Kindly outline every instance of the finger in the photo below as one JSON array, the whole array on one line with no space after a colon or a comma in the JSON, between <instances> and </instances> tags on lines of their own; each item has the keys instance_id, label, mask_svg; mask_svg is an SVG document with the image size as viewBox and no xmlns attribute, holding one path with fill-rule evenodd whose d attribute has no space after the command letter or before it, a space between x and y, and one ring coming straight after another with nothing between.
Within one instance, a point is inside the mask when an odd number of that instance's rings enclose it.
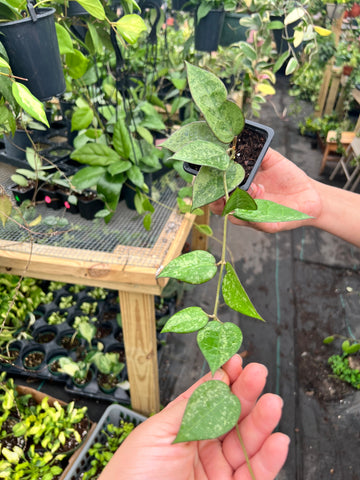
<instances>
[{"instance_id":1,"label":"finger","mask_svg":"<svg viewBox=\"0 0 360 480\"><path fill-rule=\"evenodd\" d=\"M226 372L229 377L230 383L230 385L236 381L240 375L243 369L242 366L242 359L240 355L236 354L234 356L223 365L222 369Z\"/></svg>"},{"instance_id":2,"label":"finger","mask_svg":"<svg viewBox=\"0 0 360 480\"><path fill-rule=\"evenodd\" d=\"M259 451L250 461L250 462L255 478L263 480L273 480L278 474L286 461L290 440L288 436L281 433L274 433L266 440ZM235 471L234 480L251 480L252 478L246 464L244 464Z\"/></svg>"},{"instance_id":3,"label":"finger","mask_svg":"<svg viewBox=\"0 0 360 480\"><path fill-rule=\"evenodd\" d=\"M272 394L265 394L259 400L251 412L239 423L239 429L241 438L248 456L250 458L258 452L266 440L277 425L281 417L283 402L280 396ZM239 468L245 461L245 457L238 435L238 431L234 428L226 437L223 443L224 453L227 459L234 469Z\"/></svg>"},{"instance_id":4,"label":"finger","mask_svg":"<svg viewBox=\"0 0 360 480\"><path fill-rule=\"evenodd\" d=\"M214 439L216 440L211 440L199 442L199 456L204 470L206 474L206 478L210 480L228 480L233 479L233 470L225 458L223 454L221 441Z\"/></svg>"},{"instance_id":5,"label":"finger","mask_svg":"<svg viewBox=\"0 0 360 480\"><path fill-rule=\"evenodd\" d=\"M254 406L258 398L261 394L265 385L268 372L267 368L263 364L255 363L250 363L243 369L242 373L232 385L231 388L232 392L238 397L241 403L241 419L248 415Z\"/></svg>"}]
</instances>

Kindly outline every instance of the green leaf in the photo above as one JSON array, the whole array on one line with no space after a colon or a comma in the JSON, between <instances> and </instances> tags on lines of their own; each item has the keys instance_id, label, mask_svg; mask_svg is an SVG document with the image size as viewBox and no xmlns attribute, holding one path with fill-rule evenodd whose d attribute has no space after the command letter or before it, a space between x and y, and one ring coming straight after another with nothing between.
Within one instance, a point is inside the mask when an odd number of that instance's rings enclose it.
<instances>
[{"instance_id":1,"label":"green leaf","mask_svg":"<svg viewBox=\"0 0 360 480\"><path fill-rule=\"evenodd\" d=\"M242 52L245 56L247 58L253 61L257 59L257 55L255 50L251 45L246 42L242 42L244 41L240 42L239 41L239 46Z\"/></svg>"},{"instance_id":2,"label":"green leaf","mask_svg":"<svg viewBox=\"0 0 360 480\"><path fill-rule=\"evenodd\" d=\"M144 217L143 220L143 225L144 227L148 232L151 228L152 219L152 215L151 213L147 213Z\"/></svg>"},{"instance_id":3,"label":"green leaf","mask_svg":"<svg viewBox=\"0 0 360 480\"><path fill-rule=\"evenodd\" d=\"M119 155L125 159L129 159L131 150L131 140L129 132L124 119L120 117L114 126L113 139L113 145L116 151Z\"/></svg>"},{"instance_id":4,"label":"green leaf","mask_svg":"<svg viewBox=\"0 0 360 480\"><path fill-rule=\"evenodd\" d=\"M190 123L175 131L166 141L161 144L162 147L164 147L173 152L176 152L182 148L187 144L191 142L199 141L200 140L214 143L219 146L226 150L228 147L228 143L224 143L219 141L210 128L206 122L201 121Z\"/></svg>"},{"instance_id":5,"label":"green leaf","mask_svg":"<svg viewBox=\"0 0 360 480\"><path fill-rule=\"evenodd\" d=\"M192 394L187 404L180 428L174 443L211 439L219 437L232 429L236 424L239 419L241 411L241 405L237 396L232 393L228 385L218 380L211 380L199 386Z\"/></svg>"},{"instance_id":6,"label":"green leaf","mask_svg":"<svg viewBox=\"0 0 360 480\"><path fill-rule=\"evenodd\" d=\"M227 262L226 265L226 273L223 280L222 285L222 292L225 303L231 308L236 311L245 315L263 320L256 310L246 293L234 269L231 264Z\"/></svg>"},{"instance_id":7,"label":"green leaf","mask_svg":"<svg viewBox=\"0 0 360 480\"><path fill-rule=\"evenodd\" d=\"M71 131L78 130L86 129L91 123L94 117L94 113L90 107L86 106L87 107L83 107L74 109L71 119Z\"/></svg>"},{"instance_id":8,"label":"green leaf","mask_svg":"<svg viewBox=\"0 0 360 480\"><path fill-rule=\"evenodd\" d=\"M106 145L94 143L88 143L75 150L71 154L71 159L78 161L80 163L89 165L94 166L108 166L119 161L120 159L119 155L111 148Z\"/></svg>"},{"instance_id":9,"label":"green leaf","mask_svg":"<svg viewBox=\"0 0 360 480\"><path fill-rule=\"evenodd\" d=\"M12 203L10 197L4 193L4 194L0 195L0 219L3 225L4 227L11 213L12 209Z\"/></svg>"},{"instance_id":10,"label":"green leaf","mask_svg":"<svg viewBox=\"0 0 360 480\"><path fill-rule=\"evenodd\" d=\"M59 51L61 55L68 53L73 53L74 49L71 37L67 30L61 25L57 22L55 22L55 25L56 31L59 47Z\"/></svg>"},{"instance_id":11,"label":"green leaf","mask_svg":"<svg viewBox=\"0 0 360 480\"><path fill-rule=\"evenodd\" d=\"M169 318L162 330L162 332L187 333L198 331L202 328L207 324L209 319L207 314L199 307L188 307L178 312Z\"/></svg>"},{"instance_id":12,"label":"green leaf","mask_svg":"<svg viewBox=\"0 0 360 480\"><path fill-rule=\"evenodd\" d=\"M256 222L278 222L297 221L312 218L306 214L268 200L260 199L255 199L255 203L257 204L257 210L252 211L239 209L236 209L233 214L237 218L245 221Z\"/></svg>"},{"instance_id":13,"label":"green leaf","mask_svg":"<svg viewBox=\"0 0 360 480\"><path fill-rule=\"evenodd\" d=\"M286 50L285 52L280 55L280 56L276 61L274 65L274 73L276 73L282 66L289 56L290 53L289 50Z\"/></svg>"},{"instance_id":14,"label":"green leaf","mask_svg":"<svg viewBox=\"0 0 360 480\"><path fill-rule=\"evenodd\" d=\"M297 68L299 64L298 63L297 59L293 57L291 57L286 67L285 74L288 75L292 74Z\"/></svg>"},{"instance_id":15,"label":"green leaf","mask_svg":"<svg viewBox=\"0 0 360 480\"><path fill-rule=\"evenodd\" d=\"M130 14L131 15L126 15L120 18L115 24L115 26L120 35L130 44L134 44L139 38L142 32L147 30L146 24L140 15Z\"/></svg>"},{"instance_id":16,"label":"green leaf","mask_svg":"<svg viewBox=\"0 0 360 480\"><path fill-rule=\"evenodd\" d=\"M251 196L245 191L238 188L234 190L234 191L229 198L223 210L222 215L225 216L233 211L238 208L245 210L256 210L257 206L255 202Z\"/></svg>"},{"instance_id":17,"label":"green leaf","mask_svg":"<svg viewBox=\"0 0 360 480\"><path fill-rule=\"evenodd\" d=\"M106 17L104 9L100 1L98 0L78 0L78 3L94 17L98 19L99 20L105 20Z\"/></svg>"},{"instance_id":18,"label":"green leaf","mask_svg":"<svg viewBox=\"0 0 360 480\"><path fill-rule=\"evenodd\" d=\"M85 190L83 189L89 188L97 184L99 177L104 174L106 170L104 167L96 166L88 166L90 167L85 167L76 172L71 181L74 187L80 190Z\"/></svg>"},{"instance_id":19,"label":"green leaf","mask_svg":"<svg viewBox=\"0 0 360 480\"><path fill-rule=\"evenodd\" d=\"M38 100L30 91L26 86L20 83L14 82L12 84L12 93L14 97L17 102L30 116L49 127L49 125L44 108L43 103Z\"/></svg>"},{"instance_id":20,"label":"green leaf","mask_svg":"<svg viewBox=\"0 0 360 480\"><path fill-rule=\"evenodd\" d=\"M222 323L214 320L210 322L202 329L198 332L197 341L200 349L209 365L212 375L219 368L237 352L241 346L243 338L242 332L238 326L231 322Z\"/></svg>"},{"instance_id":21,"label":"green leaf","mask_svg":"<svg viewBox=\"0 0 360 480\"><path fill-rule=\"evenodd\" d=\"M186 62L189 87L194 101L203 114L209 126L217 138L224 143L229 143L242 131L245 122L243 114L240 108L233 102L227 100L227 91L222 81L213 74L207 71Z\"/></svg>"},{"instance_id":22,"label":"green leaf","mask_svg":"<svg viewBox=\"0 0 360 480\"><path fill-rule=\"evenodd\" d=\"M126 171L130 169L132 165L132 164L130 161L126 160L119 160L119 161L110 165L107 171L112 175L115 175Z\"/></svg>"},{"instance_id":23,"label":"green leaf","mask_svg":"<svg viewBox=\"0 0 360 480\"><path fill-rule=\"evenodd\" d=\"M132 183L140 188L142 188L144 184L144 178L143 174L138 166L134 165L129 169L127 171L127 175L129 179L130 179Z\"/></svg>"},{"instance_id":24,"label":"green leaf","mask_svg":"<svg viewBox=\"0 0 360 480\"><path fill-rule=\"evenodd\" d=\"M323 338L323 343L325 344L329 344L333 342L335 339L335 337L333 336L330 336L326 337L324 340Z\"/></svg>"},{"instance_id":25,"label":"green leaf","mask_svg":"<svg viewBox=\"0 0 360 480\"><path fill-rule=\"evenodd\" d=\"M193 209L206 205L224 196L225 192L222 175L219 175L219 171L210 167L203 166L200 170L194 181L193 188L193 196L192 203ZM232 190L240 184L244 178L245 174L244 169L238 164L232 161L226 173L226 182L228 191Z\"/></svg>"},{"instance_id":26,"label":"green leaf","mask_svg":"<svg viewBox=\"0 0 360 480\"><path fill-rule=\"evenodd\" d=\"M73 52L66 54L66 62L67 70L71 78L78 79L82 77L85 73L89 64L89 60L83 53L78 50L74 50Z\"/></svg>"},{"instance_id":27,"label":"green leaf","mask_svg":"<svg viewBox=\"0 0 360 480\"><path fill-rule=\"evenodd\" d=\"M118 204L123 184L124 184L124 176L121 174L115 175L113 176L106 172L106 173L99 178L97 184L97 189L98 193L104 197L106 202L107 206L112 212L108 217L105 217L105 222L108 223L113 215L115 211Z\"/></svg>"},{"instance_id":28,"label":"green leaf","mask_svg":"<svg viewBox=\"0 0 360 480\"><path fill-rule=\"evenodd\" d=\"M218 169L219 170L225 170L228 168L230 159L226 151L222 148L209 142L200 140L189 143L175 153L171 158L174 159L199 165L203 165Z\"/></svg>"},{"instance_id":29,"label":"green leaf","mask_svg":"<svg viewBox=\"0 0 360 480\"><path fill-rule=\"evenodd\" d=\"M198 231L203 234L207 236L211 236L213 235L213 231L209 225L203 224L202 225L194 224L194 226L196 229Z\"/></svg>"},{"instance_id":30,"label":"green leaf","mask_svg":"<svg viewBox=\"0 0 360 480\"><path fill-rule=\"evenodd\" d=\"M205 251L200 250L196 250L180 256L174 259L166 266L164 268L158 276L158 278L165 277L175 278L182 281L192 284L201 284L213 278L217 274L217 269L215 257L211 254Z\"/></svg>"}]
</instances>

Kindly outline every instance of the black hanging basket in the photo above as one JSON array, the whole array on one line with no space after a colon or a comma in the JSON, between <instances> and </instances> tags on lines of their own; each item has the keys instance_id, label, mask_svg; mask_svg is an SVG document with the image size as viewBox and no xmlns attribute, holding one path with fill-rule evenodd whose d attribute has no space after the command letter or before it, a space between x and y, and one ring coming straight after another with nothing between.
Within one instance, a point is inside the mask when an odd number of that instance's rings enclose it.
<instances>
[{"instance_id":1,"label":"black hanging basket","mask_svg":"<svg viewBox=\"0 0 360 480\"><path fill-rule=\"evenodd\" d=\"M35 11L32 7L32 15L23 19L5 23L0 23L0 40L5 48L13 74L18 77L26 78L28 80L22 82L27 86L33 95L42 101L48 100L55 96L62 94L65 90L66 86L61 61L55 26L54 15L55 9L51 8L39 8Z\"/></svg>"},{"instance_id":2,"label":"black hanging basket","mask_svg":"<svg viewBox=\"0 0 360 480\"><path fill-rule=\"evenodd\" d=\"M208 52L217 51L219 44L220 35L222 30L224 20L225 12L224 10L212 10L198 22L196 17L195 28L195 49L199 51L203 51Z\"/></svg>"}]
</instances>

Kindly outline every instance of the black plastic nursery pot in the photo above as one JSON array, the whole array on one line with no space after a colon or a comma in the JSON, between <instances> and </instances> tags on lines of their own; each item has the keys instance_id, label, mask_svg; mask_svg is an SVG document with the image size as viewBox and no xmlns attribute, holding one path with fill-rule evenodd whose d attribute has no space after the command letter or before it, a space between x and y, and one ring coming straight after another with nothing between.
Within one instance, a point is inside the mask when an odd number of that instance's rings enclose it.
<instances>
[{"instance_id":1,"label":"black plastic nursery pot","mask_svg":"<svg viewBox=\"0 0 360 480\"><path fill-rule=\"evenodd\" d=\"M8 56L13 75L27 79L22 81L29 89L33 95L42 101L48 100L55 96L62 94L66 88L56 32L54 16L55 9L51 8L36 8L34 15L15 21L4 23L0 23L0 37Z\"/></svg>"},{"instance_id":2,"label":"black plastic nursery pot","mask_svg":"<svg viewBox=\"0 0 360 480\"><path fill-rule=\"evenodd\" d=\"M33 148L33 142L34 142L38 150L42 153L47 150L51 145L43 139L41 139L41 135L39 135L39 132L32 131L28 131L17 129L14 134L4 135L4 142L6 155L11 158L26 160L26 148Z\"/></svg>"},{"instance_id":3,"label":"black plastic nursery pot","mask_svg":"<svg viewBox=\"0 0 360 480\"><path fill-rule=\"evenodd\" d=\"M219 41L219 45L224 46L228 46L234 43L241 41L246 41L246 33L247 27L240 25L240 19L246 15L234 12L226 12L225 15L220 37Z\"/></svg>"},{"instance_id":4,"label":"black plastic nursery pot","mask_svg":"<svg viewBox=\"0 0 360 480\"><path fill-rule=\"evenodd\" d=\"M274 136L274 130L270 127L252 121L246 120L244 128L237 138L235 161L241 164L245 170L245 177L239 187L244 190L248 190L257 172ZM184 163L184 170L188 173L196 176L199 171L201 166L185 162Z\"/></svg>"},{"instance_id":5,"label":"black plastic nursery pot","mask_svg":"<svg viewBox=\"0 0 360 480\"><path fill-rule=\"evenodd\" d=\"M96 193L89 193L83 195L78 196L78 207L80 215L85 219L90 220L94 220L96 213L104 208L104 203L101 199L97 197Z\"/></svg>"},{"instance_id":6,"label":"black plastic nursery pot","mask_svg":"<svg viewBox=\"0 0 360 480\"><path fill-rule=\"evenodd\" d=\"M195 49L199 51L203 51L208 52L217 51L219 45L219 41L223 25L225 14L225 10L211 10L208 14L199 21L195 20Z\"/></svg>"},{"instance_id":7,"label":"black plastic nursery pot","mask_svg":"<svg viewBox=\"0 0 360 480\"><path fill-rule=\"evenodd\" d=\"M27 187L22 187L18 185L15 184L10 186L10 191L11 191L13 195L17 205L21 205L22 201L28 200L32 201L34 199L35 195L35 187L31 185Z\"/></svg>"},{"instance_id":8,"label":"black plastic nursery pot","mask_svg":"<svg viewBox=\"0 0 360 480\"><path fill-rule=\"evenodd\" d=\"M188 1L190 0L172 0L172 10L177 11L191 11L195 9L195 5L192 4Z\"/></svg>"}]
</instances>

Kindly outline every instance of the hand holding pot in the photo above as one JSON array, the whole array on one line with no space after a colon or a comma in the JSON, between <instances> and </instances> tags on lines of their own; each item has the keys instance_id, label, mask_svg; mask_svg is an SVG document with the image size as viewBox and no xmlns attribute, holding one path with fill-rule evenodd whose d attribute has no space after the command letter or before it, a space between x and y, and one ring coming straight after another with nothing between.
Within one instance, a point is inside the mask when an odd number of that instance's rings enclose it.
<instances>
[{"instance_id":1,"label":"hand holding pot","mask_svg":"<svg viewBox=\"0 0 360 480\"><path fill-rule=\"evenodd\" d=\"M150 418L135 429L116 452L98 480L122 479L143 480L187 480L191 478L199 480L215 480L224 479L241 480L250 478L248 469L236 430L232 430L220 439L172 444L179 429L186 404L193 390L200 384L212 378L209 373L167 406L164 410ZM241 358L235 354L213 377L230 385L233 393L240 399L242 406L239 428L255 477L264 480L271 480L275 478L285 461L287 455L289 440L287 436L281 433L271 433L281 417L282 401L277 395L265 394L258 399L266 383L267 369L261 364L250 364L243 369Z\"/></svg>"},{"instance_id":2,"label":"hand holding pot","mask_svg":"<svg viewBox=\"0 0 360 480\"><path fill-rule=\"evenodd\" d=\"M230 221L237 225L246 225L265 232L274 233L286 230L290 230L302 226L313 226L333 234L355 245L360 247L360 230L353 227L360 224L360 195L322 183L311 178L302 170L275 150L269 148L257 173L255 179L248 191L253 198L269 200L300 211L312 217L307 220L279 223L259 223L245 222L230 216ZM214 214L221 214L226 200L222 198L211 204L210 208Z\"/></svg>"}]
</instances>

